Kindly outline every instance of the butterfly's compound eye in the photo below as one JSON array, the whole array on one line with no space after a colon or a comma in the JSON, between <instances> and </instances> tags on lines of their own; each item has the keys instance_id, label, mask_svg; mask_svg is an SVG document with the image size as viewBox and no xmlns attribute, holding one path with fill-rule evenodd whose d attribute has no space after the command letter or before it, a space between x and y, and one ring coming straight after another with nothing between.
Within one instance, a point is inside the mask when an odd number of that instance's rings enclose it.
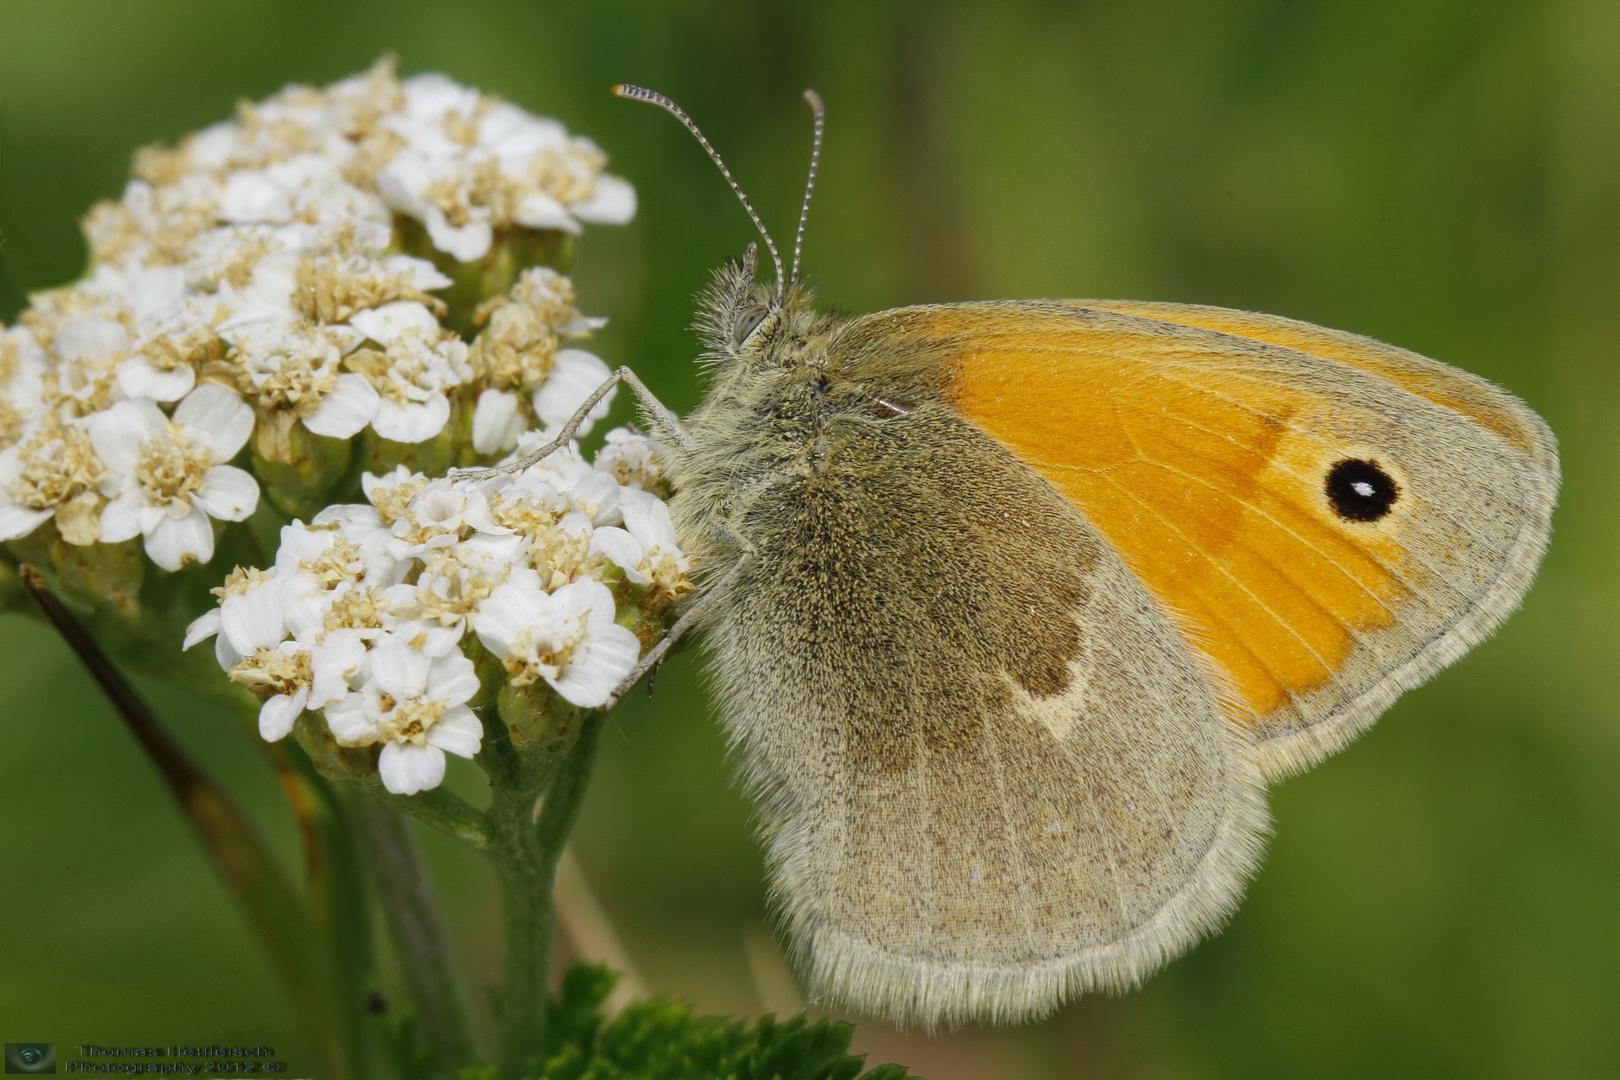
<instances>
[{"instance_id":1,"label":"butterfly's compound eye","mask_svg":"<svg viewBox=\"0 0 1620 1080\"><path fill-rule=\"evenodd\" d=\"M1337 462L1329 469L1324 485L1326 496L1335 513L1342 519L1359 522L1377 521L1389 513L1400 496L1400 486L1376 461L1361 459L1345 459Z\"/></svg>"},{"instance_id":2,"label":"butterfly's compound eye","mask_svg":"<svg viewBox=\"0 0 1620 1080\"><path fill-rule=\"evenodd\" d=\"M733 330L733 344L740 347L752 334L764 319L768 312L766 307L758 305L747 307L739 316Z\"/></svg>"}]
</instances>

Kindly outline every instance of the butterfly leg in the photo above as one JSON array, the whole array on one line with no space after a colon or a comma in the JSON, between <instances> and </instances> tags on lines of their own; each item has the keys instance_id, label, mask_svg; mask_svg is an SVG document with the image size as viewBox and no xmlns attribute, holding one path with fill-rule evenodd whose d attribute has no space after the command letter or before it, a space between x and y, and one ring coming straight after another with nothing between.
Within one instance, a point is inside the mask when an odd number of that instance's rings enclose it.
<instances>
[{"instance_id":1,"label":"butterfly leg","mask_svg":"<svg viewBox=\"0 0 1620 1080\"><path fill-rule=\"evenodd\" d=\"M722 577L691 603L674 624L648 651L617 686L601 708L605 710L613 708L645 674L659 666L670 649L698 622L714 603L739 577L743 569L758 554L755 546L724 522L717 520L710 523L711 530L722 540L738 549L738 558Z\"/></svg>"},{"instance_id":2,"label":"butterfly leg","mask_svg":"<svg viewBox=\"0 0 1620 1080\"><path fill-rule=\"evenodd\" d=\"M676 415L659 401L630 368L621 366L591 393L563 426L556 437L535 451L514 462L494 468L455 471L456 478L474 481L492 479L502 474L515 475L567 445L574 437L592 409L621 381L628 384L650 416L661 437L683 447L689 445L690 438Z\"/></svg>"}]
</instances>

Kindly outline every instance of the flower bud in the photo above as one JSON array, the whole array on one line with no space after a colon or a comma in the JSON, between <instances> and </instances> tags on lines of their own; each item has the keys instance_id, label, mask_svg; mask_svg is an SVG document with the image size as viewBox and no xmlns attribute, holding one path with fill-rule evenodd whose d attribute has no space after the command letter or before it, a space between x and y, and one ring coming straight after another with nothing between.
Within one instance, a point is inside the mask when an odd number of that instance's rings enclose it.
<instances>
[{"instance_id":1,"label":"flower bud","mask_svg":"<svg viewBox=\"0 0 1620 1080\"><path fill-rule=\"evenodd\" d=\"M352 459L353 447L350 440L317 435L302 424L292 412L284 410L259 410L255 436L249 443L253 470L273 504L290 517L307 520L331 502L332 490L345 475Z\"/></svg>"},{"instance_id":2,"label":"flower bud","mask_svg":"<svg viewBox=\"0 0 1620 1080\"><path fill-rule=\"evenodd\" d=\"M365 432L365 471L378 476L402 465L411 471L441 477L470 443L471 412L463 406L461 394L449 394L450 417L437 434L421 442L410 443L398 442L381 437L372 428Z\"/></svg>"},{"instance_id":3,"label":"flower bud","mask_svg":"<svg viewBox=\"0 0 1620 1080\"><path fill-rule=\"evenodd\" d=\"M377 778L376 760L379 749L374 745L354 746L341 746L320 715L312 712L304 712L293 726L293 735L322 775L333 780L363 782Z\"/></svg>"},{"instance_id":4,"label":"flower bud","mask_svg":"<svg viewBox=\"0 0 1620 1080\"><path fill-rule=\"evenodd\" d=\"M542 265L566 273L575 261L577 246L574 236L559 229L497 228L488 251L480 258L461 263L453 255L435 247L424 225L412 218L396 215L396 231L402 250L409 255L432 260L436 268L454 283L440 294L451 308L444 325L469 339L477 332L473 317L483 303L510 290L525 269Z\"/></svg>"},{"instance_id":5,"label":"flower bud","mask_svg":"<svg viewBox=\"0 0 1620 1080\"><path fill-rule=\"evenodd\" d=\"M74 544L65 541L58 533L51 548L52 564L59 578L62 592L74 600L113 611L126 618L137 619L141 614L139 595L144 578L143 540L139 537L117 543Z\"/></svg>"},{"instance_id":6,"label":"flower bud","mask_svg":"<svg viewBox=\"0 0 1620 1080\"><path fill-rule=\"evenodd\" d=\"M501 718L507 725L513 745L520 751L559 748L558 744L569 745L578 737L579 709L567 703L544 682L533 682L520 687L508 682L502 685L497 695L497 707Z\"/></svg>"}]
</instances>

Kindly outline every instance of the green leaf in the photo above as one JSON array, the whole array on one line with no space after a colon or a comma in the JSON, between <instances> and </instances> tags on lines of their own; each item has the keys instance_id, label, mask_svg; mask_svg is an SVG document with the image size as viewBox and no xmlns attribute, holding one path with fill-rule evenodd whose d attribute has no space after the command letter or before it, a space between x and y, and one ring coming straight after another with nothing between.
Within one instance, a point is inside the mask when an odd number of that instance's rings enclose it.
<instances>
[{"instance_id":1,"label":"green leaf","mask_svg":"<svg viewBox=\"0 0 1620 1080\"><path fill-rule=\"evenodd\" d=\"M899 1065L884 1065L863 1073L864 1056L848 1053L854 1028L848 1023L824 1020L810 1024L803 1015L783 1022L769 1015L752 1024L715 1016L694 1016L688 1006L662 998L635 1002L609 1022L599 1012L616 978L600 967L574 965L565 975L560 996L554 1004L544 1060L536 1061L527 1075L532 1080L904 1080L912 1075ZM464 1074L464 1080L481 1079Z\"/></svg>"}]
</instances>

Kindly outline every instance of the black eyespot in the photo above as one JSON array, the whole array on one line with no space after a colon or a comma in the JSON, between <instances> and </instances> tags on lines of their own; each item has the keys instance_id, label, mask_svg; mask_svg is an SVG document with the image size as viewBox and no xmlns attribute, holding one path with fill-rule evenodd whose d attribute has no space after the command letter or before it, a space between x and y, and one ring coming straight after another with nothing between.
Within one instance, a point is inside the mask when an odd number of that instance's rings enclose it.
<instances>
[{"instance_id":1,"label":"black eyespot","mask_svg":"<svg viewBox=\"0 0 1620 1080\"><path fill-rule=\"evenodd\" d=\"M765 318L769 311L765 306L754 305L744 310L739 316L733 330L733 346L739 346L744 343Z\"/></svg>"},{"instance_id":2,"label":"black eyespot","mask_svg":"<svg viewBox=\"0 0 1620 1080\"><path fill-rule=\"evenodd\" d=\"M1375 460L1347 459L1336 462L1330 469L1325 480L1324 489L1331 506L1340 517L1350 521L1369 522L1378 520L1388 514L1400 495L1400 486Z\"/></svg>"}]
</instances>

